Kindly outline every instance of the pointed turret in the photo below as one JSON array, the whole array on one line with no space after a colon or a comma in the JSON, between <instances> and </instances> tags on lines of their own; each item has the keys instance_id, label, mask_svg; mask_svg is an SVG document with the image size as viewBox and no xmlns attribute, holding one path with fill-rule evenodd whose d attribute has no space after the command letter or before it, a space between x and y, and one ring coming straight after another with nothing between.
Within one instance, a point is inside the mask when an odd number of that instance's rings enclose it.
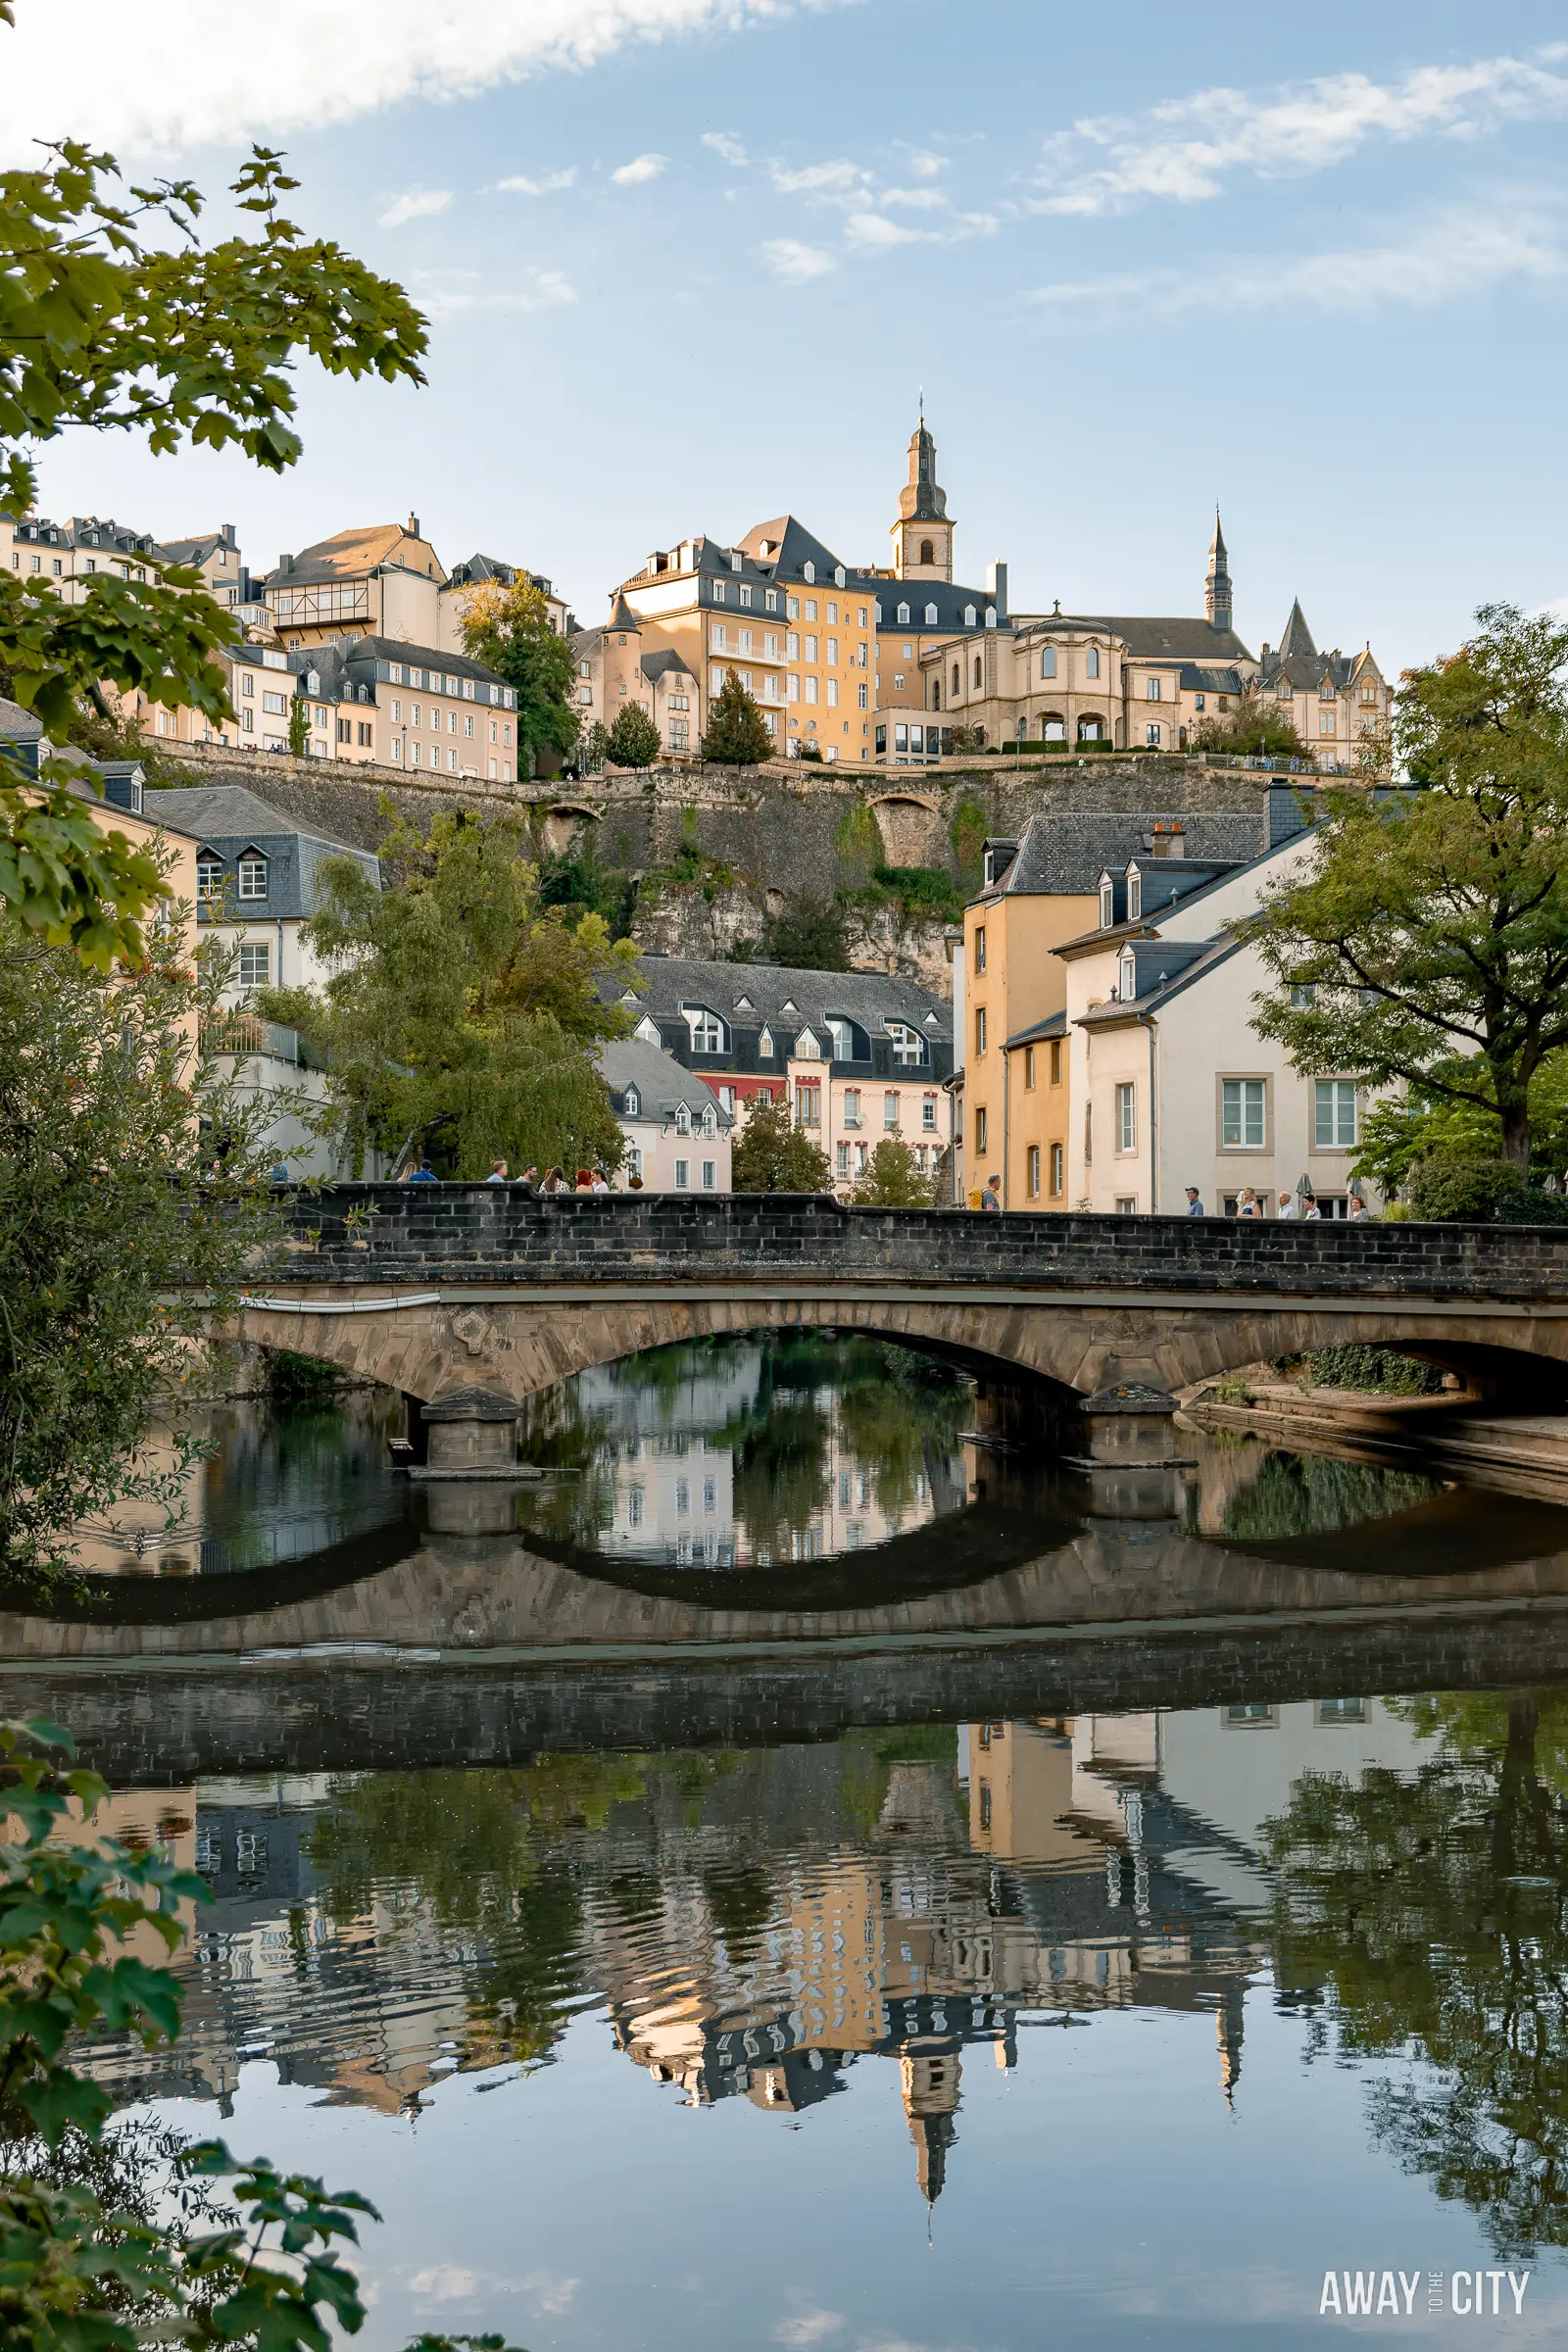
<instances>
[{"instance_id":1,"label":"pointed turret","mask_svg":"<svg viewBox=\"0 0 1568 2352\"><path fill-rule=\"evenodd\" d=\"M615 632L641 633L641 619L629 607L622 592L617 591L607 627Z\"/></svg>"},{"instance_id":2,"label":"pointed turret","mask_svg":"<svg viewBox=\"0 0 1568 2352\"><path fill-rule=\"evenodd\" d=\"M1298 660L1316 662L1317 650L1298 598L1294 602L1278 651L1281 662Z\"/></svg>"},{"instance_id":3,"label":"pointed turret","mask_svg":"<svg viewBox=\"0 0 1568 2352\"><path fill-rule=\"evenodd\" d=\"M1229 631L1233 626L1233 605L1232 584L1228 569L1228 558L1220 521L1219 508L1216 503L1214 532L1209 552L1205 590L1205 609L1207 617L1212 627Z\"/></svg>"}]
</instances>

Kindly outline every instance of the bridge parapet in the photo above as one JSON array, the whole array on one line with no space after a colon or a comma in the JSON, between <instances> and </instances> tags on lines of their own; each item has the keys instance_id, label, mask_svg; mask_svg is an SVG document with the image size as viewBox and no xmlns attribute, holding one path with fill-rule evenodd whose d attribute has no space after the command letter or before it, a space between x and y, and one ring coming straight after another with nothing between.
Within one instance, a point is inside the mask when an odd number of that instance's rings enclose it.
<instances>
[{"instance_id":1,"label":"bridge parapet","mask_svg":"<svg viewBox=\"0 0 1568 2352\"><path fill-rule=\"evenodd\" d=\"M266 1279L317 1289L350 1285L514 1285L532 1291L599 1283L666 1285L677 1281L942 1286L1223 1297L1568 1302L1568 1229L1377 1222L1274 1223L1208 1218L878 1210L847 1207L829 1198L781 1196L564 1196L547 1201L499 1185L363 1185L296 1192L286 1202L290 1247Z\"/></svg>"}]
</instances>

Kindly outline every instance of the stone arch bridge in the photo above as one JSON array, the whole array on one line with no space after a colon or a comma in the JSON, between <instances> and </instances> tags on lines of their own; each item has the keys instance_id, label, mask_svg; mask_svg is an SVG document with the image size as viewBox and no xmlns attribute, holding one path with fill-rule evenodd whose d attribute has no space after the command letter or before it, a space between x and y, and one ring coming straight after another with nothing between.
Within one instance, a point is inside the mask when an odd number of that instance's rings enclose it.
<instances>
[{"instance_id":1,"label":"stone arch bridge","mask_svg":"<svg viewBox=\"0 0 1568 2352\"><path fill-rule=\"evenodd\" d=\"M349 1185L289 1195L284 1257L259 1276L234 1328L239 1338L318 1357L430 1405L478 1390L516 1400L587 1367L700 1335L808 1326L886 1337L1005 1384L1045 1384L1062 1406L1122 1383L1173 1393L1239 1364L1347 1343L1393 1346L1462 1375L1481 1395L1541 1404L1568 1398L1568 1230L1373 1222L1288 1224L1213 1219L852 1209L828 1198L640 1196L527 1198L508 1186Z\"/></svg>"}]
</instances>

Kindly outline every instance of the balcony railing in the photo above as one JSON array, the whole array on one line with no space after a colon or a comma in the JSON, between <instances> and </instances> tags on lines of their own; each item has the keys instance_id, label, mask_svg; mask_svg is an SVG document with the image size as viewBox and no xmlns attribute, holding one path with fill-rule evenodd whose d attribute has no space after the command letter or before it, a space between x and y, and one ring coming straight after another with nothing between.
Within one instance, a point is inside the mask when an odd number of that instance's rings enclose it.
<instances>
[{"instance_id":1,"label":"balcony railing","mask_svg":"<svg viewBox=\"0 0 1568 2352\"><path fill-rule=\"evenodd\" d=\"M208 1020L203 1024L202 1043L209 1052L244 1057L259 1057L280 1061L304 1069L325 1068L325 1058L294 1028L267 1021L254 1012L237 1009Z\"/></svg>"}]
</instances>

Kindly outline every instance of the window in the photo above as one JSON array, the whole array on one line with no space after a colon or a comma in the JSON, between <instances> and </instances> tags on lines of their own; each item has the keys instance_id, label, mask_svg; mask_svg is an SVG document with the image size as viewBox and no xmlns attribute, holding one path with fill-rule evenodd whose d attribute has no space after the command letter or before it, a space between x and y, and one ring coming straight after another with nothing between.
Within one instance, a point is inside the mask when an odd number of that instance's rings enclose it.
<instances>
[{"instance_id":1,"label":"window","mask_svg":"<svg viewBox=\"0 0 1568 2352\"><path fill-rule=\"evenodd\" d=\"M358 743L363 748L368 748L372 746L372 727L370 723L360 721L358 725Z\"/></svg>"},{"instance_id":2,"label":"window","mask_svg":"<svg viewBox=\"0 0 1568 2352\"><path fill-rule=\"evenodd\" d=\"M640 1115L641 1107L640 1096L636 1087L633 1085L626 1088L623 1098L623 1114L634 1119Z\"/></svg>"},{"instance_id":3,"label":"window","mask_svg":"<svg viewBox=\"0 0 1568 2352\"><path fill-rule=\"evenodd\" d=\"M816 705L818 701L818 681L816 677L808 674L805 680L805 700L808 705Z\"/></svg>"},{"instance_id":4,"label":"window","mask_svg":"<svg viewBox=\"0 0 1568 2352\"><path fill-rule=\"evenodd\" d=\"M739 591L739 603L744 608L751 608L753 601L753 590L749 584L744 584Z\"/></svg>"},{"instance_id":5,"label":"window","mask_svg":"<svg viewBox=\"0 0 1568 2352\"><path fill-rule=\"evenodd\" d=\"M717 1190L716 1163L713 1159L705 1159L702 1164L703 1175L702 1180L702 1189L711 1192Z\"/></svg>"},{"instance_id":6,"label":"window","mask_svg":"<svg viewBox=\"0 0 1568 2352\"><path fill-rule=\"evenodd\" d=\"M1100 650L1093 645L1086 650L1085 662L1086 677L1097 678L1101 675L1101 659Z\"/></svg>"},{"instance_id":7,"label":"window","mask_svg":"<svg viewBox=\"0 0 1568 2352\"><path fill-rule=\"evenodd\" d=\"M689 1189L689 1160L685 1158L677 1158L674 1163L674 1189L682 1190ZM686 1507L682 1504L678 1507Z\"/></svg>"},{"instance_id":8,"label":"window","mask_svg":"<svg viewBox=\"0 0 1568 2352\"><path fill-rule=\"evenodd\" d=\"M339 716L336 723L336 739L338 743L346 744L352 740L352 721Z\"/></svg>"},{"instance_id":9,"label":"window","mask_svg":"<svg viewBox=\"0 0 1568 2352\"><path fill-rule=\"evenodd\" d=\"M1146 727L1146 744L1152 748L1156 748L1162 743L1162 730L1159 722L1149 722Z\"/></svg>"},{"instance_id":10,"label":"window","mask_svg":"<svg viewBox=\"0 0 1568 2352\"><path fill-rule=\"evenodd\" d=\"M922 1129L928 1133L934 1133L937 1128L937 1100L935 1096L927 1095L922 1100Z\"/></svg>"},{"instance_id":11,"label":"window","mask_svg":"<svg viewBox=\"0 0 1568 2352\"><path fill-rule=\"evenodd\" d=\"M705 1140L712 1140L716 1132L716 1113L710 1104L703 1110L701 1124L701 1132Z\"/></svg>"},{"instance_id":12,"label":"window","mask_svg":"<svg viewBox=\"0 0 1568 2352\"><path fill-rule=\"evenodd\" d=\"M1150 676L1147 681L1147 700L1151 702L1157 702L1161 700L1162 692L1162 686L1161 679L1157 676Z\"/></svg>"},{"instance_id":13,"label":"window","mask_svg":"<svg viewBox=\"0 0 1568 2352\"><path fill-rule=\"evenodd\" d=\"M814 561L807 560L803 565L803 579L807 585L813 585L815 581L815 571Z\"/></svg>"},{"instance_id":14,"label":"window","mask_svg":"<svg viewBox=\"0 0 1568 2352\"><path fill-rule=\"evenodd\" d=\"M241 944L238 954L237 983L243 988L251 989L269 986L270 982L270 948L269 943L249 944Z\"/></svg>"},{"instance_id":15,"label":"window","mask_svg":"<svg viewBox=\"0 0 1568 2352\"><path fill-rule=\"evenodd\" d=\"M198 858L197 866L198 894L200 899L208 901L221 897L223 889L223 866L221 860L209 855Z\"/></svg>"},{"instance_id":16,"label":"window","mask_svg":"<svg viewBox=\"0 0 1568 2352\"><path fill-rule=\"evenodd\" d=\"M267 896L267 876L268 868L266 857L254 851L240 856L237 869L238 895L241 900L256 900Z\"/></svg>"},{"instance_id":17,"label":"window","mask_svg":"<svg viewBox=\"0 0 1568 2352\"><path fill-rule=\"evenodd\" d=\"M1102 874L1100 883L1100 919L1102 928L1113 927L1114 922L1114 884L1109 874Z\"/></svg>"},{"instance_id":18,"label":"window","mask_svg":"<svg viewBox=\"0 0 1568 2352\"><path fill-rule=\"evenodd\" d=\"M845 1127L858 1128L861 1123L861 1104L860 1090L857 1088L846 1089L843 1100L843 1113Z\"/></svg>"},{"instance_id":19,"label":"window","mask_svg":"<svg viewBox=\"0 0 1568 2352\"><path fill-rule=\"evenodd\" d=\"M921 1066L929 1060L929 1043L915 1031L901 1023L892 1021L886 1025L893 1044L894 1060L902 1066Z\"/></svg>"},{"instance_id":20,"label":"window","mask_svg":"<svg viewBox=\"0 0 1568 2352\"><path fill-rule=\"evenodd\" d=\"M1314 1710L1315 1721L1321 1727L1364 1724L1366 1720L1366 1701L1360 1698L1330 1698L1317 1701Z\"/></svg>"},{"instance_id":21,"label":"window","mask_svg":"<svg viewBox=\"0 0 1568 2352\"><path fill-rule=\"evenodd\" d=\"M683 1136L690 1133L691 1123L689 1106L683 1102L676 1106L674 1123L676 1132Z\"/></svg>"},{"instance_id":22,"label":"window","mask_svg":"<svg viewBox=\"0 0 1568 2352\"><path fill-rule=\"evenodd\" d=\"M977 1056L983 1056L987 1049L987 1015L985 1007L976 1007L974 1018L975 1051Z\"/></svg>"},{"instance_id":23,"label":"window","mask_svg":"<svg viewBox=\"0 0 1568 2352\"><path fill-rule=\"evenodd\" d=\"M1303 1009L1312 1007L1315 1004L1316 992L1315 983L1292 983L1290 989L1290 1004L1293 1008Z\"/></svg>"},{"instance_id":24,"label":"window","mask_svg":"<svg viewBox=\"0 0 1568 2352\"><path fill-rule=\"evenodd\" d=\"M840 1141L836 1147L836 1173L841 1178L847 1178L850 1170L850 1148L848 1142Z\"/></svg>"},{"instance_id":25,"label":"window","mask_svg":"<svg viewBox=\"0 0 1568 2352\"><path fill-rule=\"evenodd\" d=\"M974 969L977 974L986 971L986 948L987 938L985 925L977 926L974 936Z\"/></svg>"},{"instance_id":26,"label":"window","mask_svg":"<svg viewBox=\"0 0 1568 2352\"><path fill-rule=\"evenodd\" d=\"M1272 1704L1256 1702L1228 1705L1222 1712L1222 1722L1229 1728L1273 1728L1278 1721L1276 1708Z\"/></svg>"},{"instance_id":27,"label":"window","mask_svg":"<svg viewBox=\"0 0 1568 2352\"><path fill-rule=\"evenodd\" d=\"M1141 876L1138 867L1129 865L1126 875L1126 909L1129 920L1141 917Z\"/></svg>"},{"instance_id":28,"label":"window","mask_svg":"<svg viewBox=\"0 0 1568 2352\"><path fill-rule=\"evenodd\" d=\"M908 625L910 620L910 606L906 603L899 603L896 615L898 625L902 627Z\"/></svg>"},{"instance_id":29,"label":"window","mask_svg":"<svg viewBox=\"0 0 1568 2352\"><path fill-rule=\"evenodd\" d=\"M1262 1151L1265 1145L1266 1081L1262 1079L1226 1079L1221 1082L1221 1147L1228 1150Z\"/></svg>"},{"instance_id":30,"label":"window","mask_svg":"<svg viewBox=\"0 0 1568 2352\"><path fill-rule=\"evenodd\" d=\"M796 1098L797 1123L802 1127L818 1128L821 1122L821 1087L819 1082L805 1082L797 1085Z\"/></svg>"},{"instance_id":31,"label":"window","mask_svg":"<svg viewBox=\"0 0 1568 2352\"><path fill-rule=\"evenodd\" d=\"M1064 1152L1062 1145L1058 1143L1051 1146L1051 1195L1057 1198L1062 1195L1064 1187Z\"/></svg>"},{"instance_id":32,"label":"window","mask_svg":"<svg viewBox=\"0 0 1568 2352\"><path fill-rule=\"evenodd\" d=\"M1048 646L1042 652L1040 676L1044 679L1054 679L1057 674L1057 662L1056 648Z\"/></svg>"},{"instance_id":33,"label":"window","mask_svg":"<svg viewBox=\"0 0 1568 2352\"><path fill-rule=\"evenodd\" d=\"M1034 1091L1036 1084L1036 1063L1035 1049L1030 1045L1024 1049L1023 1062L1024 1066L1024 1084L1026 1091Z\"/></svg>"},{"instance_id":34,"label":"window","mask_svg":"<svg viewBox=\"0 0 1568 2352\"><path fill-rule=\"evenodd\" d=\"M953 665L952 672L952 693L955 698L960 697L961 691L961 668L959 663L956 662Z\"/></svg>"},{"instance_id":35,"label":"window","mask_svg":"<svg viewBox=\"0 0 1568 2352\"><path fill-rule=\"evenodd\" d=\"M733 1116L736 1105L736 1090L731 1084L720 1087L719 1098L721 1106L726 1114Z\"/></svg>"},{"instance_id":36,"label":"window","mask_svg":"<svg viewBox=\"0 0 1568 2352\"><path fill-rule=\"evenodd\" d=\"M984 1156L988 1148L988 1124L987 1111L983 1106L975 1111L975 1150L977 1156Z\"/></svg>"},{"instance_id":37,"label":"window","mask_svg":"<svg viewBox=\"0 0 1568 2352\"><path fill-rule=\"evenodd\" d=\"M759 1056L762 1058L770 1058L774 1056L774 1044L770 1031L764 1027L760 1033L758 1049Z\"/></svg>"},{"instance_id":38,"label":"window","mask_svg":"<svg viewBox=\"0 0 1568 2352\"><path fill-rule=\"evenodd\" d=\"M1115 1202L1115 1210L1117 1214L1128 1215L1137 1214L1137 1196L1117 1196Z\"/></svg>"},{"instance_id":39,"label":"window","mask_svg":"<svg viewBox=\"0 0 1568 2352\"><path fill-rule=\"evenodd\" d=\"M726 601L727 593L727 583L721 580L714 581L712 593L714 603L722 603Z\"/></svg>"},{"instance_id":40,"label":"window","mask_svg":"<svg viewBox=\"0 0 1568 2352\"><path fill-rule=\"evenodd\" d=\"M286 714L288 708L288 702L285 696L278 692L264 691L262 698L263 708L266 712L276 715Z\"/></svg>"},{"instance_id":41,"label":"window","mask_svg":"<svg viewBox=\"0 0 1568 2352\"><path fill-rule=\"evenodd\" d=\"M1341 1150L1353 1148L1357 1142L1356 1087L1351 1080L1317 1080L1314 1087L1314 1147L1319 1150Z\"/></svg>"},{"instance_id":42,"label":"window","mask_svg":"<svg viewBox=\"0 0 1568 2352\"><path fill-rule=\"evenodd\" d=\"M924 616L926 624L934 627L938 620L938 609L935 604L929 603L924 607Z\"/></svg>"},{"instance_id":43,"label":"window","mask_svg":"<svg viewBox=\"0 0 1568 2352\"><path fill-rule=\"evenodd\" d=\"M694 1053L718 1054L725 1050L725 1031L723 1021L708 1008L686 1008L686 1016L691 1030L691 1049Z\"/></svg>"},{"instance_id":44,"label":"window","mask_svg":"<svg viewBox=\"0 0 1568 2352\"><path fill-rule=\"evenodd\" d=\"M975 656L973 663L973 685L978 690L983 686L983 657Z\"/></svg>"},{"instance_id":45,"label":"window","mask_svg":"<svg viewBox=\"0 0 1568 2352\"><path fill-rule=\"evenodd\" d=\"M1050 1045L1050 1082L1052 1086L1059 1086L1061 1082L1062 1066L1062 1041L1054 1040Z\"/></svg>"},{"instance_id":46,"label":"window","mask_svg":"<svg viewBox=\"0 0 1568 2352\"><path fill-rule=\"evenodd\" d=\"M1117 1150L1128 1153L1135 1150L1137 1142L1135 1088L1131 1083L1117 1084L1115 1092L1116 1109Z\"/></svg>"},{"instance_id":47,"label":"window","mask_svg":"<svg viewBox=\"0 0 1568 2352\"><path fill-rule=\"evenodd\" d=\"M890 1091L884 1095L884 1130L898 1130L900 1123L900 1098L898 1092Z\"/></svg>"},{"instance_id":48,"label":"window","mask_svg":"<svg viewBox=\"0 0 1568 2352\"><path fill-rule=\"evenodd\" d=\"M1030 1198L1038 1198L1041 1190L1041 1152L1039 1146L1030 1146L1027 1155L1027 1189Z\"/></svg>"}]
</instances>

